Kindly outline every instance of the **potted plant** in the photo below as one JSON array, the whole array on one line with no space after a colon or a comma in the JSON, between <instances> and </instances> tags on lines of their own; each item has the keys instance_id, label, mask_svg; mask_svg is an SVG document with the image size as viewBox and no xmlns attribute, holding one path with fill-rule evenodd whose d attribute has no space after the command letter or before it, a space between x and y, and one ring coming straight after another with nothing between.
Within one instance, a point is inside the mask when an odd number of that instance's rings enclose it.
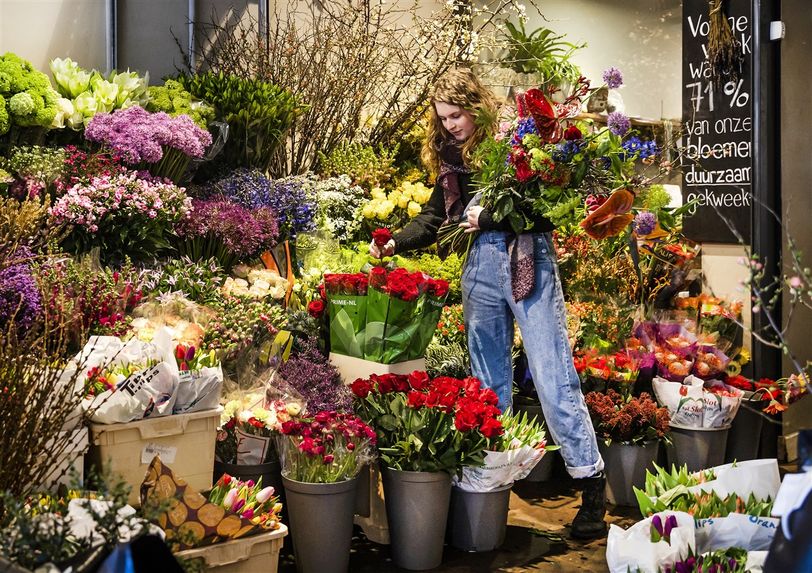
<instances>
[{"instance_id":1,"label":"potted plant","mask_svg":"<svg viewBox=\"0 0 812 573\"><path fill-rule=\"evenodd\" d=\"M348 571L358 475L367 462L373 458L376 438L374 430L355 415L338 413L334 411L321 411L312 418L295 419L284 423L277 441L283 468L282 477L284 483L297 567L300 573L339 573Z\"/></svg>"},{"instance_id":2,"label":"potted plant","mask_svg":"<svg viewBox=\"0 0 812 573\"><path fill-rule=\"evenodd\" d=\"M452 545L465 551L490 551L500 547L505 537L511 487L515 481L529 475L549 449L557 449L557 445L547 448L543 422L524 413L506 413L499 416L505 433L489 439L486 449L483 467L463 467L461 477L455 478L452 491L450 525Z\"/></svg>"},{"instance_id":3,"label":"potted plant","mask_svg":"<svg viewBox=\"0 0 812 573\"><path fill-rule=\"evenodd\" d=\"M451 490L451 474L456 473L464 466L481 465L488 440L502 434L502 424L498 418L497 397L490 389L482 389L480 381L472 377L463 380L447 377L430 378L425 372L416 371L409 375L373 375L367 379L358 379L351 386L356 398L356 409L360 416L376 430L378 449L381 461L386 509L389 525L393 559L396 565L405 569L422 570L437 567L441 562Z\"/></svg>"},{"instance_id":4,"label":"potted plant","mask_svg":"<svg viewBox=\"0 0 812 573\"><path fill-rule=\"evenodd\" d=\"M599 443L599 449L604 460L607 479L607 498L610 503L621 505L633 505L637 502L632 487L642 487L645 482L645 471L656 461L659 442L669 442L669 414L667 408L659 408L646 392L637 397L618 393L610 388L606 393L590 392L585 397Z\"/></svg>"}]
</instances>

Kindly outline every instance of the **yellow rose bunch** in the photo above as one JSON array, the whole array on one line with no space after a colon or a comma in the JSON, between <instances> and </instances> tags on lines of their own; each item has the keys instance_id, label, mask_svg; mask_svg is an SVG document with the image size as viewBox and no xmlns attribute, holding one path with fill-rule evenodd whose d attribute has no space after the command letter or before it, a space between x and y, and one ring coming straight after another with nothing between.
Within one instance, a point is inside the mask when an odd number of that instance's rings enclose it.
<instances>
[{"instance_id":1,"label":"yellow rose bunch","mask_svg":"<svg viewBox=\"0 0 812 573\"><path fill-rule=\"evenodd\" d=\"M387 194L383 188L376 187L371 190L371 200L362 209L362 214L365 219L373 221L387 222L396 227L404 224L421 213L423 204L427 203L433 190L420 182L403 181L399 186Z\"/></svg>"}]
</instances>

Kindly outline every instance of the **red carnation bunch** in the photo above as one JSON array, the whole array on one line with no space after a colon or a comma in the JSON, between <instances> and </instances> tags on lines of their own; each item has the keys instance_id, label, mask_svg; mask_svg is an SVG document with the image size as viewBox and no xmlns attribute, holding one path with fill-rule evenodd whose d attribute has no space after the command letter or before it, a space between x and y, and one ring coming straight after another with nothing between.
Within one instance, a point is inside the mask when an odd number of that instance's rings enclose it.
<instances>
[{"instance_id":1,"label":"red carnation bunch","mask_svg":"<svg viewBox=\"0 0 812 573\"><path fill-rule=\"evenodd\" d=\"M357 409L362 418L377 429L382 460L390 467L411 471L443 471L454 472L462 467L480 464L490 441L504 432L499 416L498 398L492 390L482 387L480 381L474 378L459 379L445 376L432 379L424 372L416 371L409 375L384 374L356 380L350 387L356 397ZM427 444L432 444L433 450L428 448Z\"/></svg>"}]
</instances>

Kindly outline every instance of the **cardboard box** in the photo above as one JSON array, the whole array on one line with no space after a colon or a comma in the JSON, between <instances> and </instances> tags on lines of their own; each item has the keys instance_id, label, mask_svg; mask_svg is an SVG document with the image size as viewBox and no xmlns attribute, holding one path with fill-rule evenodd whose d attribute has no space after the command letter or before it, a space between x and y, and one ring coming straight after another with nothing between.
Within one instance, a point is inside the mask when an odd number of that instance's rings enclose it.
<instances>
[{"instance_id":1,"label":"cardboard box","mask_svg":"<svg viewBox=\"0 0 812 573\"><path fill-rule=\"evenodd\" d=\"M385 374L389 373L398 374L408 374L416 370L425 370L425 358L390 364L384 364L334 353L330 353L329 358L331 363L337 368L341 375L342 379L346 384L350 384L359 378L367 378L372 374Z\"/></svg>"},{"instance_id":2,"label":"cardboard box","mask_svg":"<svg viewBox=\"0 0 812 573\"><path fill-rule=\"evenodd\" d=\"M199 491L209 489L212 485L216 434L222 407L213 410L173 415L122 424L90 424L91 446L87 458L88 463L121 476L132 488L128 502L135 507L140 505L140 486L145 476L149 464L156 454L189 484Z\"/></svg>"},{"instance_id":3,"label":"cardboard box","mask_svg":"<svg viewBox=\"0 0 812 573\"><path fill-rule=\"evenodd\" d=\"M203 559L206 571L220 573L276 573L278 569L279 554L284 538L288 532L287 528L284 524L280 524L279 529L204 547L180 551L174 555L179 559L187 560L194 559Z\"/></svg>"}]
</instances>

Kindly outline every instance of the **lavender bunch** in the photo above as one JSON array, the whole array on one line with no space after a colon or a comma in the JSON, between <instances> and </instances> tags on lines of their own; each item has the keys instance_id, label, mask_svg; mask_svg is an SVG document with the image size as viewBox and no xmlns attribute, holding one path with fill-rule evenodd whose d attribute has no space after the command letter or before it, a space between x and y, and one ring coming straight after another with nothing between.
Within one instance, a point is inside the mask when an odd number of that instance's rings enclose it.
<instances>
[{"instance_id":1,"label":"lavender bunch","mask_svg":"<svg viewBox=\"0 0 812 573\"><path fill-rule=\"evenodd\" d=\"M221 200L192 200L193 210L175 226L175 232L183 241L177 246L182 253L196 261L215 258L223 269L228 271L237 261L257 255L275 245L279 232L276 213L266 206L250 210L236 203L220 199Z\"/></svg>"},{"instance_id":2,"label":"lavender bunch","mask_svg":"<svg viewBox=\"0 0 812 573\"><path fill-rule=\"evenodd\" d=\"M23 334L31 328L42 314L43 307L40 293L28 261L33 257L31 251L24 247L19 247L11 256L3 258L11 264L0 269L0 331L5 331L12 322L16 323L19 333Z\"/></svg>"},{"instance_id":3,"label":"lavender bunch","mask_svg":"<svg viewBox=\"0 0 812 573\"><path fill-rule=\"evenodd\" d=\"M322 411L350 412L352 405L352 395L343 383L337 370L331 365L326 357L318 349L315 337L302 340L298 351L279 367L278 373L287 383L302 395L306 402L308 412L312 415Z\"/></svg>"}]
</instances>

